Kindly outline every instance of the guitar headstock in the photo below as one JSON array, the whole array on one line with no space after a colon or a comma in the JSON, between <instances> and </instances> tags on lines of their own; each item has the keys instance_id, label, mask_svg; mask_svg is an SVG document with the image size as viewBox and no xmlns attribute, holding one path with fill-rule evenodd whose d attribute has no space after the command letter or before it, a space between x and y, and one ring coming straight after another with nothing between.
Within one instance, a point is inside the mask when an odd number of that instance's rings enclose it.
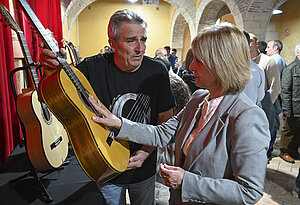
<instances>
[{"instance_id":1,"label":"guitar headstock","mask_svg":"<svg viewBox=\"0 0 300 205\"><path fill-rule=\"evenodd\" d=\"M18 24L16 23L14 19L11 15L7 8L2 4L0 2L0 12L6 22L7 22L8 26L16 32L22 31Z\"/></svg>"}]
</instances>

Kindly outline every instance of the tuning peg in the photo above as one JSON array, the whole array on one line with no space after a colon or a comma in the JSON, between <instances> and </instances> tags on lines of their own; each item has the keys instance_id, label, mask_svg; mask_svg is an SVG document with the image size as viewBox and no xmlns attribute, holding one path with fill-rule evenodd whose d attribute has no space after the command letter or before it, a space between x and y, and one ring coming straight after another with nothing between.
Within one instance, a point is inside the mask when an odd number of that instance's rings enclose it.
<instances>
[{"instance_id":1,"label":"tuning peg","mask_svg":"<svg viewBox=\"0 0 300 205\"><path fill-rule=\"evenodd\" d=\"M6 24L3 26L6 28L9 26Z\"/></svg>"},{"instance_id":2,"label":"tuning peg","mask_svg":"<svg viewBox=\"0 0 300 205\"><path fill-rule=\"evenodd\" d=\"M0 22L3 22L4 19L0 19Z\"/></svg>"},{"instance_id":3,"label":"tuning peg","mask_svg":"<svg viewBox=\"0 0 300 205\"><path fill-rule=\"evenodd\" d=\"M35 30L34 27L30 27L30 29Z\"/></svg>"}]
</instances>

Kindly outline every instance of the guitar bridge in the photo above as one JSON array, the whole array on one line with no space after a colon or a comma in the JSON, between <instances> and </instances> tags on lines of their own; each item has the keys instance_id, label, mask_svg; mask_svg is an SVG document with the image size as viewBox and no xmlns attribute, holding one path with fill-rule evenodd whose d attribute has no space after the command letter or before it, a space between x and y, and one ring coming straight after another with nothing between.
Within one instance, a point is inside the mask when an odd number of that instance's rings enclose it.
<instances>
[{"instance_id":1,"label":"guitar bridge","mask_svg":"<svg viewBox=\"0 0 300 205\"><path fill-rule=\"evenodd\" d=\"M51 150L52 150L58 146L62 140L62 136L61 135L58 139L53 142L50 146Z\"/></svg>"},{"instance_id":2,"label":"guitar bridge","mask_svg":"<svg viewBox=\"0 0 300 205\"><path fill-rule=\"evenodd\" d=\"M113 131L110 131L109 135L106 140L107 143L110 147L111 145L114 140L114 138L115 136Z\"/></svg>"}]
</instances>

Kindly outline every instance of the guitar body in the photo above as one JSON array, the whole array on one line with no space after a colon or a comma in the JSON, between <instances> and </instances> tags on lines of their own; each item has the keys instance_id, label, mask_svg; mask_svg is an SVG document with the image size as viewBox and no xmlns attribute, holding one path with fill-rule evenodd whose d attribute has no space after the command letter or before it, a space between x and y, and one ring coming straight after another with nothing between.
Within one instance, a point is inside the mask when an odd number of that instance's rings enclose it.
<instances>
[{"instance_id":1,"label":"guitar body","mask_svg":"<svg viewBox=\"0 0 300 205\"><path fill-rule=\"evenodd\" d=\"M26 132L26 149L30 160L33 166L39 171L46 171L55 168L57 168L62 165L66 158L68 153L68 138L67 133L63 126L54 115L50 111L50 116L49 120L47 120L42 110L41 104L38 100L37 93L36 90L24 93L19 94L17 100L17 108L18 114L20 118L24 125Z\"/></svg>"},{"instance_id":2,"label":"guitar body","mask_svg":"<svg viewBox=\"0 0 300 205\"><path fill-rule=\"evenodd\" d=\"M97 182L105 182L118 174L126 170L129 160L130 155L129 146L127 142L114 141L110 144L106 142L109 132L107 129L94 122L91 118L96 115L83 99L70 79L64 70L62 68L60 71L53 75L44 79L41 83L40 88L42 97L51 110L63 124L68 132L69 138L76 156L82 168L91 179ZM73 67L70 69L72 69L82 84L97 101L97 97L89 83L85 77L80 71Z\"/></svg>"}]
</instances>

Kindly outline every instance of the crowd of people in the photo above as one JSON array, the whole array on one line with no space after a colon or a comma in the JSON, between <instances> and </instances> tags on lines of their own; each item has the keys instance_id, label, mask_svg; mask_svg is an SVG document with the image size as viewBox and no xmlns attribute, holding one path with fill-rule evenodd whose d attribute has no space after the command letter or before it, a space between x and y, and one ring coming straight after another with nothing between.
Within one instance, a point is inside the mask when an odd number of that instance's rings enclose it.
<instances>
[{"instance_id":1,"label":"crowd of people","mask_svg":"<svg viewBox=\"0 0 300 205\"><path fill-rule=\"evenodd\" d=\"M177 49L165 46L156 50L154 58L145 55L147 36L147 24L145 19L134 11L126 9L114 13L109 21L108 30L109 45L97 55L85 59L77 67L86 77L99 99L110 110L104 109L91 95L88 100L101 115L93 117L94 122L107 127L115 132L116 140L130 140L130 158L127 170L106 183L97 184L104 204L126 204L125 191L128 190L131 204L155 204L155 180L158 162L165 185L170 188L170 204L194 203L221 204L255 204L263 195L267 164L272 158L272 151L280 125L280 117L284 118L280 146L280 157L291 164L300 158L298 151L300 141L300 43L295 50L296 59L288 66L280 55L284 45L278 40L267 42L259 42L255 34L246 32L228 23L222 23L203 28L194 39L183 63L177 55ZM59 70L56 54L44 48L39 59L48 77ZM129 114L134 108L130 101L137 101L141 96L150 103L139 111L141 120L131 119ZM300 176L297 177L294 193L300 195ZM165 158L157 162L157 146L159 151L159 158Z\"/></svg>"}]
</instances>

